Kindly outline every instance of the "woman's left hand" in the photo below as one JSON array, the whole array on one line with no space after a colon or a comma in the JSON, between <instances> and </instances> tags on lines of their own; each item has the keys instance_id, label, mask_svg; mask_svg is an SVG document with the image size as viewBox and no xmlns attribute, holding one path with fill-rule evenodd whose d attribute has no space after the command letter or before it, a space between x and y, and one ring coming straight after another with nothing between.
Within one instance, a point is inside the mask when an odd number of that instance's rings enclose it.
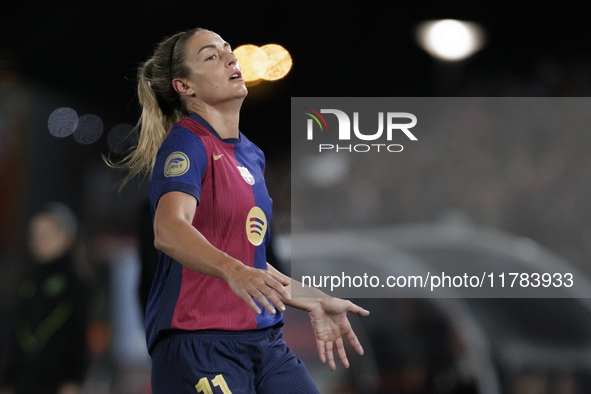
<instances>
[{"instance_id":1,"label":"woman's left hand","mask_svg":"<svg viewBox=\"0 0 591 394\"><path fill-rule=\"evenodd\" d=\"M347 338L358 354L363 355L363 349L357 337L352 329L351 325L347 317L348 312L354 313L360 316L365 316L370 315L368 311L356 305L349 301L336 298L319 298L316 303L307 310L310 317L315 334L319 356L322 363L326 363L327 359L331 370L336 370L336 365L334 359L333 349L336 348L337 353L344 367L348 368L349 364L344 347L343 340L343 335Z\"/></svg>"}]
</instances>

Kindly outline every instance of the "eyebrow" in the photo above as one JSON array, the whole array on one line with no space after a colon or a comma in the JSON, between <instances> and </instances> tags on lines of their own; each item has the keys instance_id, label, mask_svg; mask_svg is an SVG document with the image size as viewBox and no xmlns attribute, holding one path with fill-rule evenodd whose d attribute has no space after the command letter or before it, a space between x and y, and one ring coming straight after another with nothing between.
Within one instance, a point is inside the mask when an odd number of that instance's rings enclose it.
<instances>
[{"instance_id":1,"label":"eyebrow","mask_svg":"<svg viewBox=\"0 0 591 394\"><path fill-rule=\"evenodd\" d=\"M198 54L202 51L207 48L216 48L216 45L214 44L204 45L199 51ZM224 48L229 47L230 47L230 44L228 42L224 42L223 46Z\"/></svg>"}]
</instances>

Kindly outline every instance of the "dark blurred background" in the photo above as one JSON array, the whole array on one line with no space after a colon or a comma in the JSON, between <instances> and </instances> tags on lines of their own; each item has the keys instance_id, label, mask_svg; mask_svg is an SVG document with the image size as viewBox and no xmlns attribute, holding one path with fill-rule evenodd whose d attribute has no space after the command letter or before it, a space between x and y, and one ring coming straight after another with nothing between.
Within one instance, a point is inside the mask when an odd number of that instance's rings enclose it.
<instances>
[{"instance_id":1,"label":"dark blurred background","mask_svg":"<svg viewBox=\"0 0 591 394\"><path fill-rule=\"evenodd\" d=\"M0 306L3 316L11 316L17 285L25 270L27 220L45 201L61 201L72 207L81 221L79 269L98 284L98 295L93 312L94 320L109 326L115 343L117 334L115 313L110 306L117 304L121 295L113 290L118 277L134 278L141 207L146 198L147 184L137 179L119 192L117 188L124 174L105 165L102 155L118 160L122 155L112 152L108 144L109 132L119 124L135 125L139 112L135 91L136 68L151 55L155 43L175 32L199 26L215 31L233 45L278 43L290 52L294 66L285 78L252 86L241 113L241 130L266 153L268 185L274 202L277 234L289 234L290 196L290 97L490 96L588 96L591 88L591 27L584 5L505 2L445 2L231 3L180 0L108 1L4 1L0 4ZM501 229L532 238L585 270L590 258L591 226L584 211L579 218L576 207L584 207L589 185L581 180L591 179L586 153L576 146L567 147L580 159L579 174L562 183L553 162L533 163L541 174L547 166L556 183L544 183L544 190L564 190L560 193L548 193L524 215L524 220L544 223L544 213L551 212L565 242L557 244L551 230L539 231L539 226L515 226ZM414 30L420 21L449 18L478 22L486 33L486 45L472 57L456 65L436 61L416 44ZM101 118L104 131L95 143L79 144L72 136L57 138L49 133L48 118L57 108L72 107L78 115L93 114ZM95 392L105 392L118 384L111 362L94 363ZM97 345L96 356L119 360L119 365L146 365L137 348L118 356L100 356L105 348ZM401 214L399 223L430 220L419 207ZM469 202L454 206L478 222L488 223ZM571 228L560 227L560 208L568 204L568 217L576 217ZM137 376L137 381L145 385L145 368L131 369L124 376ZM408 179L423 178L428 166L417 165ZM469 163L472 152L457 161ZM3 317L2 330L10 319ZM135 341L141 346L141 331Z\"/></svg>"},{"instance_id":2,"label":"dark blurred background","mask_svg":"<svg viewBox=\"0 0 591 394\"><path fill-rule=\"evenodd\" d=\"M21 219L40 202L55 199L70 203L87 221L93 232L108 227L129 232L133 210L127 202L136 199L137 186L128 185L120 197L116 195L115 184L122 174L107 169L101 160L101 154L110 154L107 139L110 130L120 123L135 124L139 113L135 90L135 70L151 53L157 41L178 31L197 26L214 30L233 45L279 43L291 53L294 67L284 79L252 86L242 111L241 127L267 154L271 176L286 169L285 159L289 154L289 97L314 96L586 96L589 90L591 37L582 9L563 5L530 7L508 2L483 5L467 2L437 2L417 4L347 3L280 7L275 3L237 6L178 0L116 2L67 2L5 1L0 7L0 30L2 125L2 205L0 215L3 225L2 244L9 249L18 246L22 229L10 223L11 231L5 232L10 220ZM486 32L486 47L460 65L451 66L436 61L415 43L414 28L421 20L453 18L479 22ZM95 114L103 120L104 132L97 142L87 145L78 144L70 137L59 139L48 134L47 122L51 112L60 107L72 107L80 115ZM280 209L289 209L289 204L278 197Z\"/></svg>"},{"instance_id":3,"label":"dark blurred background","mask_svg":"<svg viewBox=\"0 0 591 394\"><path fill-rule=\"evenodd\" d=\"M214 30L233 45L279 43L291 53L294 67L284 79L252 86L242 111L241 127L267 154L271 190L279 213L289 210L289 200L285 193L289 183L284 181L289 167L289 101L291 97L329 96L587 96L591 80L591 37L583 9L564 4L532 7L508 1L485 5L468 2L430 2L418 4L347 3L281 7L274 3L229 5L180 0L73 2L66 1L48 2L24 1L5 1L0 7L1 110L0 115L0 172L2 179L0 218L2 225L1 251L5 252L22 246L23 219L43 201L58 200L68 203L83 217L91 235L104 230L125 232L133 229L134 204L142 198L138 186L130 184L117 196L116 185L122 174L105 167L100 154L111 154L107 143L109 131L119 124L136 124L139 112L135 91L135 70L151 53L157 41L178 31L198 26ZM418 46L414 38L414 29L421 20L452 18L478 22L486 32L486 46L461 64L446 64L435 60ZM78 115L93 114L102 119L104 132L98 141L87 145L77 144L71 136L59 140L48 133L48 117L59 107L72 107ZM114 160L122 157L112 153Z\"/></svg>"}]
</instances>

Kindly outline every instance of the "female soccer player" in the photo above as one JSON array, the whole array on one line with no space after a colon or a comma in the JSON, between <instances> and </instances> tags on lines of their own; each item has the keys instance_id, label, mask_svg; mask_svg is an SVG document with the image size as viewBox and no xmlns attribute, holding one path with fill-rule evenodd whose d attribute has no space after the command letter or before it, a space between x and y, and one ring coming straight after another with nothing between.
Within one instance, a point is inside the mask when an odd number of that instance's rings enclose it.
<instances>
[{"instance_id":1,"label":"female soccer player","mask_svg":"<svg viewBox=\"0 0 591 394\"><path fill-rule=\"evenodd\" d=\"M229 44L216 33L203 29L193 29L170 37L158 45L153 56L139 69L138 96L142 107L140 139L137 148L124 162L130 171L127 179L139 174L151 174L150 197L154 221L155 245L159 252L159 263L148 301L146 323L148 349L153 359L152 384L154 393L240 393L314 393L318 391L300 360L296 358L281 337L282 313L287 305L307 311L311 318L321 361L335 370L334 348L345 368L349 366L341 337L346 336L359 355L364 352L346 317L348 311L365 317L369 312L348 301L327 297L317 289L307 289L309 298L291 298L291 280L266 263L265 250L268 245L272 203L268 195L263 174L265 165L263 153L239 131L239 112L247 91L239 66Z\"/></svg>"}]
</instances>

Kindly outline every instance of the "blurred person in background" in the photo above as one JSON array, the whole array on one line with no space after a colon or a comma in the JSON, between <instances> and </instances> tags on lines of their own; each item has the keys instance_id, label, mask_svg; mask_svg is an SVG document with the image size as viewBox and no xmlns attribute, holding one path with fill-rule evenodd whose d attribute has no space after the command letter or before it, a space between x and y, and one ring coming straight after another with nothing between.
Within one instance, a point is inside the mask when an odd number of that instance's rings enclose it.
<instances>
[{"instance_id":1,"label":"blurred person in background","mask_svg":"<svg viewBox=\"0 0 591 394\"><path fill-rule=\"evenodd\" d=\"M119 166L130 170L125 182L137 174L151 176L150 198L154 222L155 244L159 252L159 261L147 304L146 330L149 353L152 357L152 389L154 393L211 392L211 385L218 386L225 393L319 393L302 363L282 340L283 311L286 304L307 311L312 321L321 360L335 370L334 349L345 367L349 367L342 336L346 337L361 355L363 350L347 318L348 311L365 317L369 312L348 301L328 297L314 289L306 289L308 298L291 298L291 280L268 263L265 252L270 240L271 203L264 180L264 155L238 128L239 112L247 91L239 66L229 44L215 33L204 29L194 29L168 37L158 45L153 56L139 70L138 95L142 110L139 145Z\"/></svg>"},{"instance_id":2,"label":"blurred person in background","mask_svg":"<svg viewBox=\"0 0 591 394\"><path fill-rule=\"evenodd\" d=\"M19 305L14 324L14 345L9 357L8 368L0 393L27 394L75 394L80 393L89 360L85 338L88 313L88 301L90 294L88 287L76 273L71 255L76 240L77 228L77 220L71 209L64 204L54 202L46 204L29 222L29 246L34 264L26 278L20 285L18 291Z\"/></svg>"}]
</instances>

